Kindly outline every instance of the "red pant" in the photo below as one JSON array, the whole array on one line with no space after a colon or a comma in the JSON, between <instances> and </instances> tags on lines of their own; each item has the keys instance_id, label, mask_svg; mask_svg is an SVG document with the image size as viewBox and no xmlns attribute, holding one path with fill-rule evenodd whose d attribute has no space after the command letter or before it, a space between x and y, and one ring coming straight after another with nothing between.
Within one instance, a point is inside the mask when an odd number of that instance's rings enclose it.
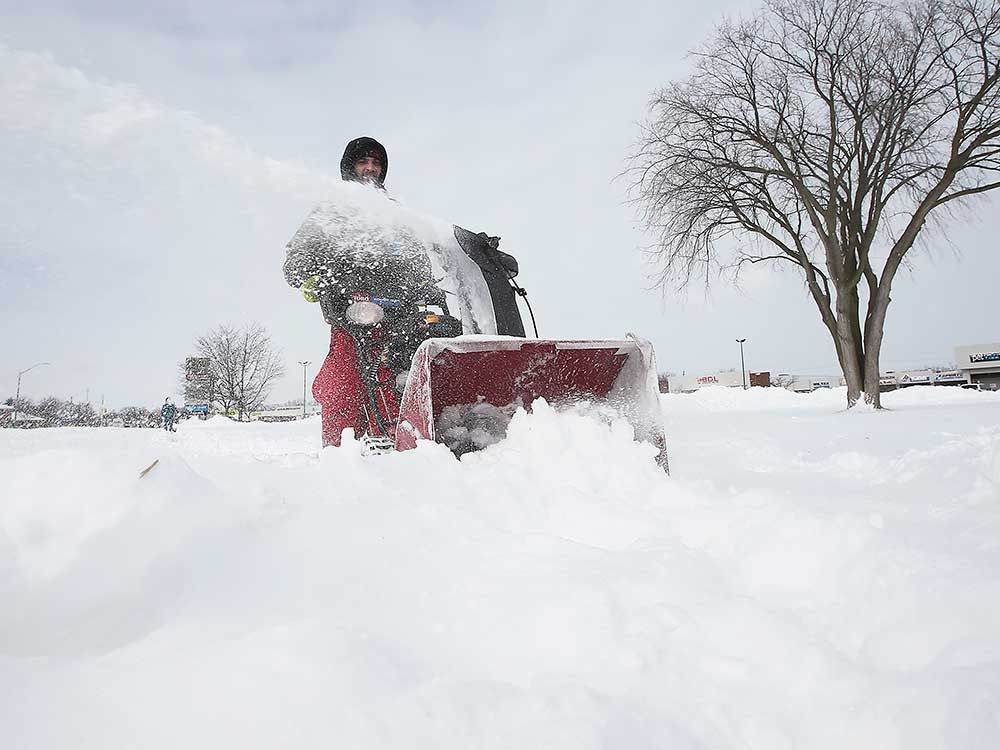
<instances>
[{"instance_id":1,"label":"red pant","mask_svg":"<svg viewBox=\"0 0 1000 750\"><path fill-rule=\"evenodd\" d=\"M322 427L323 445L340 446L341 432L348 427L354 428L356 436L367 433L377 435L382 434L374 417L368 414L371 409L369 398L358 365L357 348L353 338L344 330L334 327L331 331L330 349L324 362L312 385L312 394L322 408ZM384 422L391 426L388 438L394 438L394 429L400 403L393 387L393 374L384 364L380 364L378 370L379 386L376 391L376 401ZM372 356L377 359L381 350L377 343L377 328L372 337Z\"/></svg>"}]
</instances>

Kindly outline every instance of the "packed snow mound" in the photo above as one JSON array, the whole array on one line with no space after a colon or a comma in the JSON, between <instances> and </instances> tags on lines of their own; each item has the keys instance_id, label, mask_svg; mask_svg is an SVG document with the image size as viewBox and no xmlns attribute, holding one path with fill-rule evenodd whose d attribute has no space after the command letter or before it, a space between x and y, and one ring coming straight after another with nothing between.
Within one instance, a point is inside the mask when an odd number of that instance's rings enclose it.
<instances>
[{"instance_id":1,"label":"packed snow mound","mask_svg":"<svg viewBox=\"0 0 1000 750\"><path fill-rule=\"evenodd\" d=\"M457 461L445 445L425 444L410 452L366 458L358 441L319 451L319 421L243 425L221 420L182 423L176 435L144 429L0 431L0 719L7 745L19 748L105 747L712 748L992 748L1000 724L1000 400L976 398L944 403L928 393L876 419L844 419L839 405L704 411L690 397L665 397L673 477L655 466L655 448L633 441L631 426L610 416L540 408L512 415L505 440Z\"/></svg>"},{"instance_id":2,"label":"packed snow mound","mask_svg":"<svg viewBox=\"0 0 1000 750\"><path fill-rule=\"evenodd\" d=\"M778 387L753 387L746 390L721 386L709 386L687 394L662 394L668 409L675 408L713 412L834 409L846 410L847 387L823 388L807 393L797 393ZM905 406L933 406L947 404L1000 403L1000 392L980 391L951 387L913 386L881 394L881 404L888 409ZM858 411L869 411L862 402Z\"/></svg>"},{"instance_id":3,"label":"packed snow mound","mask_svg":"<svg viewBox=\"0 0 1000 750\"><path fill-rule=\"evenodd\" d=\"M959 405L964 404L995 404L1000 402L1000 391L981 391L951 386L915 386L896 390L882 395L882 403L890 408L906 406L931 406L951 404Z\"/></svg>"}]
</instances>

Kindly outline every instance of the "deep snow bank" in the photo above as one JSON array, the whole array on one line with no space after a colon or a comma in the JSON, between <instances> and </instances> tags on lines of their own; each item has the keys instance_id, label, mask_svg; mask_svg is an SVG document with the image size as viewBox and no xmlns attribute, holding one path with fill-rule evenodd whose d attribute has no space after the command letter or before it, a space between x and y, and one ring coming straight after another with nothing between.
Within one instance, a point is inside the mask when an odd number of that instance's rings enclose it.
<instances>
[{"instance_id":1,"label":"deep snow bank","mask_svg":"<svg viewBox=\"0 0 1000 750\"><path fill-rule=\"evenodd\" d=\"M767 388L755 387L745 390L720 386L710 386L688 394L662 394L665 403L675 403L685 410L696 410L714 412L803 410L807 411L826 410L846 410L846 387L824 388L807 393L796 393L783 388ZM881 399L883 406L890 410L904 407L985 404L996 404L1000 399L1000 392L966 390L956 387L944 387L916 386L883 393ZM870 411L860 407L857 412Z\"/></svg>"},{"instance_id":2,"label":"deep snow bank","mask_svg":"<svg viewBox=\"0 0 1000 750\"><path fill-rule=\"evenodd\" d=\"M366 459L354 445L318 452L318 421L267 426L185 422L176 436L137 430L63 430L0 434L0 596L0 724L12 747L331 747L991 747L1000 730L1000 399L928 391L887 399L891 414L845 415L835 397L762 405L775 394L734 391L664 398L674 477L667 480L653 463L653 449L633 443L627 425L543 411L514 417L507 441L457 462L443 446ZM143 480L137 474L156 457L161 461Z\"/></svg>"}]
</instances>

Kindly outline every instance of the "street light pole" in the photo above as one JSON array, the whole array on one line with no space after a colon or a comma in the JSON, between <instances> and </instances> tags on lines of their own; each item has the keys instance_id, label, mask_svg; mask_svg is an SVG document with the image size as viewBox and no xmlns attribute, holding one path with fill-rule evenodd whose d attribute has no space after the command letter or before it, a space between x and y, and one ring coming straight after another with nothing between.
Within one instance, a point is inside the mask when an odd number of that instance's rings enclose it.
<instances>
[{"instance_id":1,"label":"street light pole","mask_svg":"<svg viewBox=\"0 0 1000 750\"><path fill-rule=\"evenodd\" d=\"M306 370L307 366L312 363L309 361L300 361L299 364L303 366L303 419L307 418L306 417Z\"/></svg>"},{"instance_id":2,"label":"street light pole","mask_svg":"<svg viewBox=\"0 0 1000 750\"><path fill-rule=\"evenodd\" d=\"M744 356L744 343L747 339L745 338L735 340L740 344L741 360L741 372L743 385L743 389L747 390L746 372Z\"/></svg>"},{"instance_id":3,"label":"street light pole","mask_svg":"<svg viewBox=\"0 0 1000 750\"><path fill-rule=\"evenodd\" d=\"M41 362L35 364L30 367L18 372L16 394L14 404L14 409L12 417L12 427L16 427L17 419L17 412L20 394L21 376L36 367L51 364L47 362Z\"/></svg>"}]
</instances>

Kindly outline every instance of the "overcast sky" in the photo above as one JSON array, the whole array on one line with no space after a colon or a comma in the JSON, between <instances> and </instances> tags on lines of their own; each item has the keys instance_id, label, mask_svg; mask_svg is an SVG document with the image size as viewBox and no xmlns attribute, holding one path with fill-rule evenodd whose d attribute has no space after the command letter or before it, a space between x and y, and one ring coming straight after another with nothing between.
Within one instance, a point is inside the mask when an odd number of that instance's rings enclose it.
<instances>
[{"instance_id":1,"label":"overcast sky","mask_svg":"<svg viewBox=\"0 0 1000 750\"><path fill-rule=\"evenodd\" d=\"M43 359L52 363L25 376L21 393L35 398L50 394L153 406L177 389L176 364L189 354L195 337L220 323L263 322L285 354L289 374L273 395L281 400L301 394L301 360L322 361L329 338L319 311L285 285L281 272L285 244L309 209L339 177L338 164L346 140L367 133L385 143L391 159L387 185L396 198L419 210L503 238L502 248L518 257L543 337L617 337L630 330L654 341L661 370L699 372L739 366L738 338L746 337L748 368L814 374L837 372L832 345L797 275L756 266L741 287L677 293L651 290L634 213L625 202L626 182L617 180L653 89L690 70L684 53L727 13L753 10L754 4L731 2L510 2L477 6L448 2L366 4L322 2L34 2L0 2L0 398L14 393L17 371ZM1000 217L996 202L982 202L978 219L963 219L895 282L882 369L950 363L954 345L1000 339L996 308Z\"/></svg>"}]
</instances>

